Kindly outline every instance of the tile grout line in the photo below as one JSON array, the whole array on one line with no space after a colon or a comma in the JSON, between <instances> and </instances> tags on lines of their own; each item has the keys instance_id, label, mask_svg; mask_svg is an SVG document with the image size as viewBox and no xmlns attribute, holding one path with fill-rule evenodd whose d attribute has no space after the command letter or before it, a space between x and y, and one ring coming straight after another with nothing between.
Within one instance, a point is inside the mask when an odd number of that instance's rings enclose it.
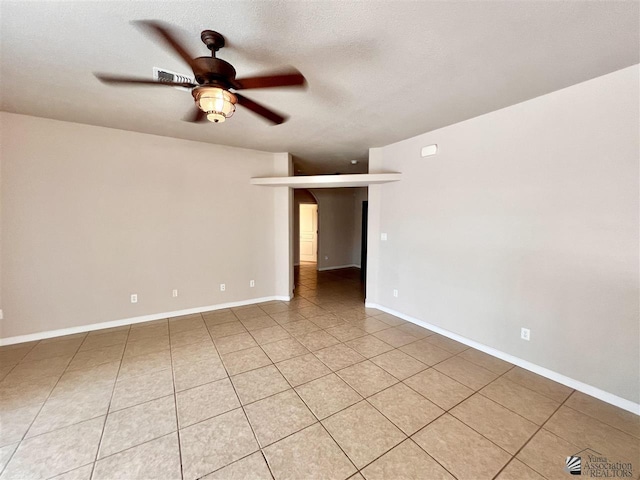
<instances>
[{"instance_id":1,"label":"tile grout line","mask_svg":"<svg viewBox=\"0 0 640 480\"><path fill-rule=\"evenodd\" d=\"M371 404L366 400L371 396L367 397L363 396L343 379L337 372L366 361L370 361L370 358L366 357L362 362L357 362L342 369L335 371L327 366L331 371L331 373L317 378L308 382L304 384L298 385L298 387L312 382L321 378L323 378L332 374L336 375L342 381L361 397L362 399L346 407L335 412L328 416L323 419L319 419L312 411L312 413L318 420L318 422L324 430L330 437L346 457L352 464L356 470L356 473L351 474L350 477L357 474L361 474L362 470L372 463L380 458L394 448L402 443L406 441L410 438L383 414ZM388 421L402 433L405 437L402 441L385 451L380 455L367 464L360 468L357 467L354 462L344 450L337 440L333 436L322 422L327 419L340 413L355 405L360 404L358 403L365 402L372 407L382 415ZM311 412L311 410L304 400L299 394L295 388L293 388L298 396L307 407ZM392 385L382 390L384 390L398 384L401 381L388 372L387 373L398 380L398 381ZM350 348L345 342L341 341L340 340L340 344L344 345ZM322 362L322 360L318 359L319 360Z\"/></svg>"},{"instance_id":2,"label":"tile grout line","mask_svg":"<svg viewBox=\"0 0 640 480\"><path fill-rule=\"evenodd\" d=\"M109 415L110 406L114 396L118 377L126 349L126 346L131 329L130 326L127 332L127 339L126 339L116 374L109 402L107 407L98 445L96 452L89 479L93 479L94 474L96 465L98 461L98 456L101 447L107 420Z\"/></svg>"},{"instance_id":3,"label":"tile grout line","mask_svg":"<svg viewBox=\"0 0 640 480\"><path fill-rule=\"evenodd\" d=\"M34 342L34 343L28 351L21 357L19 361L14 364L5 375L0 381L1 382L20 364L23 360L42 340L41 340ZM2 473L3 469L0 469L0 473Z\"/></svg>"},{"instance_id":4,"label":"tile grout line","mask_svg":"<svg viewBox=\"0 0 640 480\"><path fill-rule=\"evenodd\" d=\"M443 414L438 416L438 417L419 429L419 430L413 433L409 438L423 451L432 458L456 479L455 475L451 472L434 457L427 451L417 442L411 438L434 422L438 419L443 417L444 415L448 414L479 435L489 442L493 445L500 449L512 457L502 468L498 473L499 474L502 469L512 461L512 459L516 457L509 452L507 452L502 446L498 445L493 441L480 432L479 432L472 427L456 417L449 412L479 392L479 390L475 390L467 387L474 392L449 408L450 409L445 409L438 405L433 402L435 405L444 410ZM418 394L430 401L430 400L419 392L414 389L409 385L405 383L405 385ZM449 360L447 359L437 363L418 373L418 374L423 372L444 361ZM511 368L502 374L501 374L495 379L491 383L504 375L514 367L513 365ZM466 387L466 385L462 384L456 380L443 373L435 370L442 374ZM400 382L404 384L404 380Z\"/></svg>"},{"instance_id":5,"label":"tile grout line","mask_svg":"<svg viewBox=\"0 0 640 480\"><path fill-rule=\"evenodd\" d=\"M82 342L81 342L72 356L50 391L46 398L43 402L38 411L20 439L16 448L10 456L5 465L5 466L0 473L3 473L7 469L13 458L18 451L23 442L26 440L25 438L27 434L42 411L44 406L51 396L52 393L55 389L63 375L65 374L68 368L79 349ZM38 345L43 341L41 340L33 346L33 347L27 354L31 352Z\"/></svg>"},{"instance_id":6,"label":"tile grout line","mask_svg":"<svg viewBox=\"0 0 640 480\"><path fill-rule=\"evenodd\" d=\"M309 407L309 406L299 394L296 389L286 377L280 370L274 362L270 364L273 365L279 373L287 383L292 391L317 421L313 423L295 431L279 439L264 447L263 448L259 441L258 441L252 426L244 409L244 404L242 407L248 422L251 427L257 442L260 450L266 462L272 477L276 478L273 473L272 468L268 461L264 452L264 448L266 448L279 442L316 424L320 424L321 428L325 431L338 447L353 466L357 472L359 471L348 455L346 453L339 444L327 430L326 428L318 418ZM268 398L276 395L283 392L279 392L264 398ZM255 400L257 401L251 403L256 403L264 399ZM269 358L267 354L263 349L263 353ZM309 383L317 379L315 379L305 383ZM329 376L332 372L324 376ZM291 358L297 358L296 356ZM317 378L323 378L322 376ZM262 351L262 347L260 346L260 347ZM297 386L304 385L302 384ZM235 391L235 384L234 389Z\"/></svg>"},{"instance_id":7,"label":"tile grout line","mask_svg":"<svg viewBox=\"0 0 640 480\"><path fill-rule=\"evenodd\" d=\"M232 380L230 373L226 365L222 359L222 357L208 328L207 329L208 333L211 339L213 346L217 353L219 357L224 369L227 374L227 378L232 387L237 400L244 415L245 420L249 426L252 432L255 442L259 449L235 461L221 467L211 472L206 473L201 476L208 475L214 472L222 469L233 463L249 456L253 454L257 451L260 451L264 458L261 445L258 439L252 424L249 419L241 399ZM272 478L275 478L268 463L265 458L265 462ZM231 310L234 315L240 321L236 314ZM266 355L266 352L262 352Z\"/></svg>"},{"instance_id":8,"label":"tile grout line","mask_svg":"<svg viewBox=\"0 0 640 480\"><path fill-rule=\"evenodd\" d=\"M265 454L263 450L263 449L260 448L258 451L259 451L262 458L273 480L275 480L275 476L272 471L272 469L268 462Z\"/></svg>"},{"instance_id":9,"label":"tile grout line","mask_svg":"<svg viewBox=\"0 0 640 480\"><path fill-rule=\"evenodd\" d=\"M428 367L418 372L413 375L411 375L403 380L399 379L390 372L386 371L384 368L379 366L373 362L371 362L379 368L380 368L390 375L394 377L397 381L397 382L384 388L381 390L373 394L366 397L361 396L363 400L367 400L372 397L382 392L392 388L398 385L398 384L402 384L420 396L442 410L443 410L443 414L456 407L465 401L469 398L477 393L479 393L479 390L474 390L474 394L470 395L453 406L450 409L446 410L436 404L428 398L421 393L412 388L407 384L404 383L405 380L421 373L433 367L429 366L426 366ZM353 386L349 385L349 383L341 377L338 373L340 371L358 364L363 363L366 361L371 361L370 357L369 359L364 360L360 362L357 362L353 364L342 369L336 371L332 371L330 374L324 375L315 379L300 385L298 386L301 386L321 378L328 376L332 373L336 375L351 388L358 393L354 388ZM397 350L403 353L405 353L397 348L393 348L395 349L384 353L388 353L392 351ZM395 423L386 417L383 412L379 412L395 425ZM338 413L343 410L338 411L331 415L330 416L335 415L333 414ZM370 404L375 408L379 411L375 406L376 405ZM494 380L493 381L497 380L501 375ZM452 380L453 380L457 382L458 381L452 378ZM420 428L420 430L425 427L424 426ZM441 415L436 418L438 418L443 415ZM344 409L348 408L350 407L347 407ZM484 385L483 387L480 388L484 388ZM376 357L371 357L374 358Z\"/></svg>"},{"instance_id":10,"label":"tile grout line","mask_svg":"<svg viewBox=\"0 0 640 480\"><path fill-rule=\"evenodd\" d=\"M242 412L244 415L244 417L248 424L252 434L255 441L258 446L258 450L255 451L243 456L243 457L237 459L232 462L225 465L210 472L206 473L201 477L203 477L219 471L233 464L245 459L245 458L249 457L255 453L260 452L260 454L264 460L270 475L271 475L271 478L276 478L273 476L273 472L271 472L271 468L269 467L269 463L267 462L259 442L258 441L258 437L256 436L256 432L254 431L246 411L244 410L244 406L236 389L236 387L231 378L231 375L229 375L229 370L228 372L227 367L222 360L222 356L221 356L217 346L216 346L208 326L207 325L207 330L211 339L212 344L213 342L213 347L216 351L218 354L219 359L220 357L220 362L225 370L226 373L234 393L241 407L237 407L218 414L208 418L200 421L193 424L191 425L196 425L199 423L201 423L224 414L230 412L239 408L242 408ZM233 313L233 309L231 311L236 318L241 324L243 322ZM247 370L249 371L258 370L258 368L262 368L264 367L259 367L257 368L252 370ZM243 372L238 374L238 375L242 375L242 373L246 373L248 372ZM232 320L232 321L236 321L237 320ZM256 348L254 347L249 347L252 348ZM221 337L219 338L223 338L225 337ZM232 353L234 352L230 352L228 353ZM214 381L218 381L220 380L216 380ZM192 388L196 388L198 387L194 387ZM266 356L266 351L265 354ZM212 383L214 382L209 382ZM189 427L191 426L190 424Z\"/></svg>"},{"instance_id":11,"label":"tile grout line","mask_svg":"<svg viewBox=\"0 0 640 480\"><path fill-rule=\"evenodd\" d=\"M477 394L494 403L495 403L503 408L537 426L539 425L539 424L523 416L523 415L516 411L504 405L498 401L482 393L481 390L485 388L483 387L482 389L477 391L476 394ZM486 385L485 387L489 385L494 382L490 382L492 383Z\"/></svg>"},{"instance_id":12,"label":"tile grout line","mask_svg":"<svg viewBox=\"0 0 640 480\"><path fill-rule=\"evenodd\" d=\"M419 429L411 435L407 435L404 431L389 418L379 409L373 404L368 399L382 392L400 384L402 384L408 387L408 385L405 385L402 380L399 379L389 372L386 372L397 380L397 382L367 397L362 397L364 402L366 402L373 408L378 412L388 421L398 429L405 437L402 441L388 449L358 470L359 473L367 467L372 464L386 454L403 443L407 441L411 441L415 444L446 471L452 475L455 479L455 476L443 465L436 459L418 445L411 437L421 430L425 428L432 423L442 416L448 412L443 411L443 413L424 425ZM440 407L418 392L414 392L421 397L440 408ZM347 407L333 414L326 418L328 418L350 407ZM393 349L400 351L397 347ZM431 367L427 367L427 369L421 371L421 372L426 370Z\"/></svg>"},{"instance_id":13,"label":"tile grout line","mask_svg":"<svg viewBox=\"0 0 640 480\"><path fill-rule=\"evenodd\" d=\"M528 386L514 380L506 378L511 382L532 392L542 396L548 399L557 402L559 401L551 397L546 394L533 389ZM558 384L571 390L568 396L571 396L576 390L570 387L568 387L552 380L542 377L544 380ZM529 371L521 369L526 372L534 375L539 376L539 375ZM522 368L515 365L509 370L513 370L516 368Z\"/></svg>"},{"instance_id":14,"label":"tile grout line","mask_svg":"<svg viewBox=\"0 0 640 480\"><path fill-rule=\"evenodd\" d=\"M505 464L502 468L493 478L497 477L504 469L507 465L513 461L517 456L530 442L544 427L549 421L560 409L566 402L570 396L570 394L554 411L537 429L527 440L516 452L513 456L511 460ZM521 462L524 464L544 477L542 474L529 465L524 462ZM565 439L563 439L569 443L572 443ZM563 437L557 436L561 439Z\"/></svg>"},{"instance_id":15,"label":"tile grout line","mask_svg":"<svg viewBox=\"0 0 640 480\"><path fill-rule=\"evenodd\" d=\"M173 390L174 408L176 423L176 430L178 445L178 450L180 466L180 475L183 480L184 478L184 470L182 454L182 448L180 434L180 429L178 413L178 406L176 386L174 365L173 358L173 351L171 343L171 322L167 318L167 324L169 344L169 352L171 367L172 380ZM204 320L201 313L199 315L204 324Z\"/></svg>"},{"instance_id":16,"label":"tile grout line","mask_svg":"<svg viewBox=\"0 0 640 480\"><path fill-rule=\"evenodd\" d=\"M101 461L132 449L137 447L151 442L157 439L165 437L170 435L174 433L173 430L172 432L166 433L154 438L147 440L135 445L130 446L104 456L96 461ZM118 413L128 409L137 407L141 405L170 397L173 394L170 394L150 400L119 410L109 413ZM71 425L76 425L80 423L97 418L103 415L98 415L90 419L84 420Z\"/></svg>"},{"instance_id":17,"label":"tile grout line","mask_svg":"<svg viewBox=\"0 0 640 480\"><path fill-rule=\"evenodd\" d=\"M49 433L53 432L97 418L104 415L103 414L99 414L73 423L68 424L58 427L52 429L32 436L24 439L24 440L28 440L32 438L36 438ZM157 399L151 399L153 400L148 400L115 410L110 413L120 412L124 410L150 402ZM107 362L101 363L85 369L72 370L65 373L76 372L81 372L93 368L100 367L107 364L111 363L115 363L117 361ZM156 373L165 370L169 370L167 368L151 373ZM157 398L164 398L170 395L165 395ZM139 375L128 377L130 378L134 378ZM116 381L113 385L117 384L117 379ZM57 358L56 356L51 358Z\"/></svg>"},{"instance_id":18,"label":"tile grout line","mask_svg":"<svg viewBox=\"0 0 640 480\"><path fill-rule=\"evenodd\" d=\"M0 470L0 474L2 474L9 464L20 446L26 434L31 427L33 421L27 429L20 440L17 441L16 447L12 453L7 460L4 466ZM42 340L34 343L29 351L27 351L20 361L26 357ZM12 366L12 367L2 380L8 376L15 368L20 362L19 362ZM42 407L35 416L33 422L39 414ZM43 407L46 402L46 398L42 405ZM51 391L54 389L55 385L54 386ZM57 381L56 384L57 386Z\"/></svg>"},{"instance_id":19,"label":"tile grout line","mask_svg":"<svg viewBox=\"0 0 640 480\"><path fill-rule=\"evenodd\" d=\"M406 438L383 453L365 465L358 471L359 473L366 468L374 463L395 448L406 442L411 442L417 446L418 448L428 456L455 479L456 479L455 475L451 472L434 457L427 452L414 440L409 436L404 435ZM431 423L436 420L434 419L430 424Z\"/></svg>"},{"instance_id":20,"label":"tile grout line","mask_svg":"<svg viewBox=\"0 0 640 480\"><path fill-rule=\"evenodd\" d=\"M337 372L366 361L370 361L370 358L366 358L361 362L357 362L342 369L334 371L329 366L330 373L326 374L303 383L298 385L295 388L286 377L280 373L288 384L298 397L311 413L318 421L301 429L291 433L284 437L274 442L269 445L273 445L288 437L297 433L318 423L320 424L323 429L330 437L342 452L345 456L352 464L356 470L356 473L358 473L367 466L375 461L381 457L401 443L402 443L411 438L406 434L381 412L370 403L367 399L373 395L366 397L362 396L337 373ZM346 410L356 404L363 402L365 402L377 411L388 421L396 428L398 429L405 438L400 442L389 449L385 451L379 456L374 459L366 465L359 469L353 462L353 461L343 449L341 445L337 441L322 422L327 419L341 412ZM312 411L310 407L300 395L297 388L330 375L335 375L355 392L360 396L360 400L335 412L328 416L323 419L321 419ZM394 386L401 382L401 381L388 372L383 369L381 369L393 377L397 380L394 384L382 390L385 390ZM346 343L336 338L339 343L334 345L339 345L341 344L346 346ZM321 359L318 358L313 351L310 351L314 356L324 364ZM279 392L264 398L266 398L268 398L276 395L283 392ZM321 327L320 331L325 331L327 330ZM264 399L255 400L257 401L251 403L255 403ZM393 350L399 350L395 347L393 347ZM323 349L319 349L315 351L322 350ZM374 395L380 392L376 392ZM277 365L273 364L275 365L277 369Z\"/></svg>"},{"instance_id":21,"label":"tile grout line","mask_svg":"<svg viewBox=\"0 0 640 480\"><path fill-rule=\"evenodd\" d=\"M23 440L28 440L31 438L36 438L47 434L53 432L57 431L95 419L100 417L104 414L99 414L76 422L52 429L38 434ZM96 365L89 367L81 369L68 371L66 367L50 393L51 394L62 378L65 373L82 371L88 369L98 367L110 363L115 363L115 361L109 362L100 363ZM78 350L72 357L69 362L69 366L77 353L83 353ZM90 464L88 463L80 466L66 472L63 472L59 474L62 474ZM112 390L112 395L115 388L116 382L114 379L114 386ZM45 403L50 399L50 394L44 402ZM104 415L105 415L105 420L106 422L106 417L108 413ZM90 463L92 464L95 463L95 460ZM116 374L116 379L117 381L117 372ZM56 357L49 357L52 358L58 358ZM32 423L29 428L32 426L33 422ZM42 409L44 407L44 403L43 405ZM41 412L38 412L38 416L39 414ZM20 443L23 441L21 439ZM100 446L100 441L98 446ZM99 452L96 452L96 456L97 454ZM28 433L28 431L24 434ZM35 423L35 417L34 420ZM84 350L87 351L89 350ZM36 417L37 419L37 414ZM104 424L103 427L104 429ZM8 461L7 464L8 466Z\"/></svg>"},{"instance_id":22,"label":"tile grout line","mask_svg":"<svg viewBox=\"0 0 640 480\"><path fill-rule=\"evenodd\" d=\"M369 400L372 397L384 391L392 388L400 384L409 387L408 385L404 384L404 380L400 379L392 373L388 371L382 367L372 362L373 363L387 373L395 378L397 382L367 397L363 397L364 402L365 401L377 411L387 420L397 428L404 434L406 438L402 441L397 444L388 451L394 448L410 439L415 444L411 438L412 435L408 435L403 431L390 419L381 411L372 404ZM397 351L404 354L409 356L427 367L414 374L415 375L429 369L433 367L433 365L429 365L414 357L408 353L401 350L400 351L400 347L418 342L427 338L432 335L426 335L422 337L416 337L416 340L403 345L397 346L390 345L393 349L371 357L367 357L363 362L357 362L362 363L365 361L371 361L371 359L385 354L390 352ZM383 340L378 338L375 334L381 331L387 330L391 328L397 328L402 326L406 324L406 322L396 325L391 325L387 324L387 328L383 328L374 332L365 332L369 335L373 336L384 343L388 343ZM447 412L443 410L443 414L438 416L430 422L425 425L418 430L418 432L434 421L439 418ZM357 320L364 320L368 318L376 319L376 315L366 315L365 317ZM420 393L412 389L418 395L433 404L433 402ZM364 468L377 460L377 458L368 464L363 467ZM453 354L452 357L455 356L463 352L459 352L458 354ZM382 320L377 320L385 323L387 323ZM340 411L331 415L331 416L336 414L340 412ZM346 345L346 342L341 342L345 345ZM434 404L439 408L441 408L438 405ZM351 319L350 321L346 322L350 324ZM379 458L387 452L378 457ZM408 378L414 375L410 375ZM356 338L361 338L360 336ZM451 351L447 353L452 353ZM344 368L349 368L348 366ZM433 460L438 462L435 459ZM431 459L431 456L429 455ZM413 334L408 334L411 335Z\"/></svg>"},{"instance_id":23,"label":"tile grout line","mask_svg":"<svg viewBox=\"0 0 640 480\"><path fill-rule=\"evenodd\" d=\"M196 478L196 480L202 479L206 476L219 472L225 468L238 463L259 452L264 459L263 451L259 448L257 450L243 456L233 461L210 472L208 472ZM272 479L274 478L269 469L270 476L271 474ZM239 407L233 410L237 410ZM267 463L266 460L265 458L265 463ZM267 466L268 468L268 463Z\"/></svg>"},{"instance_id":24,"label":"tile grout line","mask_svg":"<svg viewBox=\"0 0 640 480\"><path fill-rule=\"evenodd\" d=\"M576 412L589 417L606 425L612 428L617 430L622 433L633 438L634 438L640 442L640 437L637 436L608 423L603 420L592 415L588 413L582 411L570 405L564 405L565 407L570 409ZM576 393L579 391L573 390L571 394L569 394L566 400L567 401Z\"/></svg>"},{"instance_id":25,"label":"tile grout line","mask_svg":"<svg viewBox=\"0 0 640 480\"><path fill-rule=\"evenodd\" d=\"M497 404L524 419L530 422L536 424L517 412L503 405L499 402L481 393L481 390L503 377L517 366L512 365L509 369L504 372L500 374L493 372L491 372L497 375L497 377L481 387L477 390L464 384L458 380L443 372L439 370L435 369L437 372L462 385L467 388L475 392L456 404L446 411L447 413L474 395L478 394ZM429 367L429 368L433 368L437 365L454 357L460 354L467 350L460 353L439 362ZM475 365L481 367L480 365L474 364Z\"/></svg>"},{"instance_id":26,"label":"tile grout line","mask_svg":"<svg viewBox=\"0 0 640 480\"><path fill-rule=\"evenodd\" d=\"M344 450L322 423L322 420L315 414L296 389L281 371L278 369L280 374L289 385L291 389L311 414L317 421L285 436L269 445L273 445L314 425L318 423L321 427L338 447L353 466L357 473L359 470ZM308 382L298 385L298 387L307 384L320 378L322 378L336 373L332 372L328 374L317 378ZM274 365L277 369L277 365ZM349 476L356 475L355 474Z\"/></svg>"},{"instance_id":27,"label":"tile grout line","mask_svg":"<svg viewBox=\"0 0 640 480\"><path fill-rule=\"evenodd\" d=\"M17 363L15 364L10 366L10 367L6 374L1 378L0 377L0 382L2 382L5 378L11 374L11 372L21 363ZM0 474L2 471L3 470L0 470Z\"/></svg>"},{"instance_id":28,"label":"tile grout line","mask_svg":"<svg viewBox=\"0 0 640 480\"><path fill-rule=\"evenodd\" d=\"M515 368L515 365L511 365L513 366L501 374L493 380L479 389L477 390L472 389L463 384L459 382L455 379L443 373L438 370L435 371L437 371L443 375L444 375L462 385L474 391L474 393L473 393L467 397L466 397L459 402L452 406L448 409L443 409L444 411L443 415L442 415L437 418L440 418L446 414L448 414L467 427L472 430L495 446L502 450L512 457L500 470L496 475L496 476L515 458L515 454L513 455L502 447L487 437L482 433L478 431L474 428L463 421L454 415L453 416L450 412L458 406L460 405L476 394L480 394L481 396L480 390L484 388L488 385L496 381L505 375L514 368ZM437 363L430 367L428 368L433 368L434 366L447 360L454 357L452 356ZM420 429L411 436L415 435L426 427L428 425L426 425ZM415 442L425 453L430 454L425 450L416 442ZM457 356L467 350L465 349L454 356ZM503 406L497 402L494 403L498 403L496 404ZM416 393L420 394L421 393L416 391ZM410 388L412 387L408 385L406 385ZM513 412L511 413L516 413L517 415L517 412ZM528 441L524 443L526 444L529 441L527 440ZM512 410L508 409L506 409L510 411ZM443 408L439 406L438 404L438 407ZM437 461L435 458L433 459ZM444 466L442 467L446 469ZM505 408L507 407L502 406ZM523 418L525 417L520 416Z\"/></svg>"}]
</instances>

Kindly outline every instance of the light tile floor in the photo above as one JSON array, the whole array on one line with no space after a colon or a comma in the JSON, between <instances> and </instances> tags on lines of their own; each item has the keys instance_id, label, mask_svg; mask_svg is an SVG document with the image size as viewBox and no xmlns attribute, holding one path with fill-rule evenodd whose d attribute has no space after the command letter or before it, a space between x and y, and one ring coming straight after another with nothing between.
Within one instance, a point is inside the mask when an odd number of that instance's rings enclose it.
<instances>
[{"instance_id":1,"label":"light tile floor","mask_svg":"<svg viewBox=\"0 0 640 480\"><path fill-rule=\"evenodd\" d=\"M48 478L67 479L349 479L568 479L564 458L588 448L613 462L632 463L632 479L640 476L640 418L388 314L363 307L362 290L356 269L319 273L310 265L297 271L297 297L290 302L274 302L140 324L0 348L0 480Z\"/></svg>"}]
</instances>

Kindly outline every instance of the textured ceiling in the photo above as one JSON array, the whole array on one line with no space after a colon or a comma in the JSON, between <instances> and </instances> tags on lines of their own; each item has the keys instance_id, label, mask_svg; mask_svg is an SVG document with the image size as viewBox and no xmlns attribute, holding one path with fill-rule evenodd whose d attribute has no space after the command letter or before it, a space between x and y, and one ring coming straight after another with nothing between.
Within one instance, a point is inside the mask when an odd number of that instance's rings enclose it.
<instances>
[{"instance_id":1,"label":"textured ceiling","mask_svg":"<svg viewBox=\"0 0 640 480\"><path fill-rule=\"evenodd\" d=\"M639 2L584 1L420 2L389 0L382 2L319 1L93 2L1 2L1 108L6 111L155 134L269 151L290 151L296 159L296 168L305 173L364 172L368 150L511 105L639 62ZM185 123L180 119L193 107L190 93L170 88L110 87L99 83L91 73L95 71L151 77L153 66L190 74L186 66L129 23L137 19L157 19L173 24L195 56L208 54L198 35L202 29L214 29L226 36L228 44L218 55L234 65L240 77L294 65L308 78L308 90L282 89L245 91L248 96L292 117L287 123L273 127L241 107L230 121L218 125ZM354 168L351 159L361 160Z\"/></svg>"}]
</instances>

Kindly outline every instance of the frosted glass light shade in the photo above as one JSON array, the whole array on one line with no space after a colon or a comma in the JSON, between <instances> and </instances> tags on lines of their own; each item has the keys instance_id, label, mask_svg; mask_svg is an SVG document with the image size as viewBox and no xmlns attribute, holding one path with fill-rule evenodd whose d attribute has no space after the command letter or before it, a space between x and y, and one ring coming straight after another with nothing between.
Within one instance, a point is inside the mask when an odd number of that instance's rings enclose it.
<instances>
[{"instance_id":1,"label":"frosted glass light shade","mask_svg":"<svg viewBox=\"0 0 640 480\"><path fill-rule=\"evenodd\" d=\"M228 118L232 116L235 111L235 105L237 102L237 97L228 91L218 87L201 87L194 90L194 96L196 103L201 110L207 114L207 119L215 123L223 122Z\"/></svg>"}]
</instances>

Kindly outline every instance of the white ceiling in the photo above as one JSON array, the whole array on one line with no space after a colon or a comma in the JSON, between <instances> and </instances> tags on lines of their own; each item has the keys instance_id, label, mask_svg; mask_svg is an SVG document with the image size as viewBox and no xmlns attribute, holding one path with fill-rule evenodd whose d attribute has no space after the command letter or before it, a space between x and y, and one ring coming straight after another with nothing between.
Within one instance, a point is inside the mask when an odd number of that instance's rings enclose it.
<instances>
[{"instance_id":1,"label":"white ceiling","mask_svg":"<svg viewBox=\"0 0 640 480\"><path fill-rule=\"evenodd\" d=\"M602 1L382 1L215 1L197 2L175 1L139 2L1 2L1 109L6 111L174 137L262 150L291 152L301 173L354 173L366 171L367 148L381 146L513 104L635 64L639 62L639 3ZM293 64L308 78L308 90L280 89L245 91L249 97L292 116L287 123L274 127L240 107L233 118L223 124L189 124L180 120L193 106L190 93L166 87L112 87L101 84L91 74L95 71L151 77L154 66L190 74L186 66L129 23L137 19L158 19L175 25L185 43L197 57L209 53L198 37L203 29L215 29L227 37L228 46L217 55L235 65L239 78ZM362 161L355 167L350 164L351 158Z\"/></svg>"}]
</instances>

